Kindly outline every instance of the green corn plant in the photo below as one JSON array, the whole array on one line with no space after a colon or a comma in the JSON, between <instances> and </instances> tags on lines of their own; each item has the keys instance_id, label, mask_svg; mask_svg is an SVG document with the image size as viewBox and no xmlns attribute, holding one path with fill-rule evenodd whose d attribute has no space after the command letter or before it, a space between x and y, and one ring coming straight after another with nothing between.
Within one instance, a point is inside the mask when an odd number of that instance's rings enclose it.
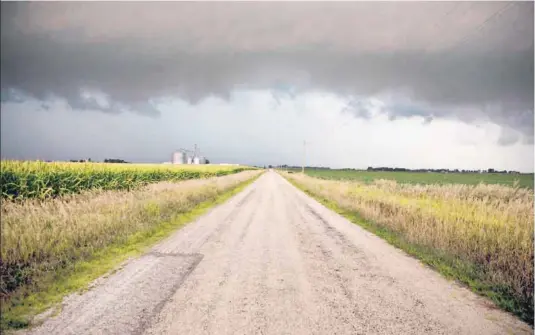
<instances>
[{"instance_id":1,"label":"green corn plant","mask_svg":"<svg viewBox=\"0 0 535 335\"><path fill-rule=\"evenodd\" d=\"M37 161L18 161L2 160L1 164L0 175L1 193L2 199L17 200L36 198L44 200L48 198L79 193L85 190L101 189L106 190L132 190L151 183L166 181L177 181L222 176L251 169L247 167L221 166L177 166L158 164L120 164L98 163L81 163L59 162L50 163Z\"/></svg>"}]
</instances>

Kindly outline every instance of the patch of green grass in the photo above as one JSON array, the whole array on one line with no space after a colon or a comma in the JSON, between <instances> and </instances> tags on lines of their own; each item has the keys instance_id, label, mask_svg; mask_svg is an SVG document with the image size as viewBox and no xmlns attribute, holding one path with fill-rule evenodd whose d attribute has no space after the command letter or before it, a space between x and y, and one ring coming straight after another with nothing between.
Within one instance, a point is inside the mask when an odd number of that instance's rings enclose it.
<instances>
[{"instance_id":1,"label":"patch of green grass","mask_svg":"<svg viewBox=\"0 0 535 335\"><path fill-rule=\"evenodd\" d=\"M484 173L437 173L415 172L376 171L338 170L312 169L306 169L305 173L312 177L337 180L352 180L370 183L377 179L386 179L395 180L399 183L420 184L466 184L473 185L481 183L488 184L499 184L509 186L514 186L517 182L519 187L534 189L534 173L516 174Z\"/></svg>"},{"instance_id":2,"label":"patch of green grass","mask_svg":"<svg viewBox=\"0 0 535 335\"><path fill-rule=\"evenodd\" d=\"M241 191L261 176L259 175L221 194L217 198L199 203L188 212L178 213L170 219L165 221L149 230L133 234L124 242L113 244L95 252L90 258L72 263L57 271L42 276L30 286L24 287L3 304L0 326L0 330L6 331L28 327L31 323L32 318L59 303L67 295L74 292L87 289L89 284L96 279L115 269L122 263L130 258L138 256L146 252L152 246L186 224L206 213L215 206L221 204Z\"/></svg>"},{"instance_id":3,"label":"patch of green grass","mask_svg":"<svg viewBox=\"0 0 535 335\"><path fill-rule=\"evenodd\" d=\"M447 278L458 282L465 285L474 292L486 297L493 301L496 305L504 310L512 313L530 325L534 325L534 311L531 301L522 301L515 297L511 289L507 287L497 285L492 283L488 283L485 279L487 277L482 268L470 262L452 256L440 250L409 242L402 235L387 228L383 227L365 219L357 212L348 210L340 206L336 203L330 200L317 195L309 191L294 181L286 178L290 183L315 199L328 208L336 212L356 224L385 240L390 244L402 250L408 254L418 259L424 264L434 269Z\"/></svg>"}]
</instances>

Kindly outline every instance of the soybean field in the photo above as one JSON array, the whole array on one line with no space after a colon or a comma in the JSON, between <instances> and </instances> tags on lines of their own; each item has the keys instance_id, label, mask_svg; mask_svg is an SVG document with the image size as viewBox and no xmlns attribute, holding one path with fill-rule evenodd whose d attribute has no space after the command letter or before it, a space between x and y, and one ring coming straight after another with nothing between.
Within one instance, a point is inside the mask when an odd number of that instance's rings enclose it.
<instances>
[{"instance_id":1,"label":"soybean field","mask_svg":"<svg viewBox=\"0 0 535 335\"><path fill-rule=\"evenodd\" d=\"M379 179L385 179L394 180L399 183L408 184L465 184L469 185L486 184L498 184L515 187L534 189L534 173L513 174L491 173L452 173L420 172L375 171L351 170L306 169L305 173L309 176L324 179L359 181L369 183Z\"/></svg>"}]
</instances>

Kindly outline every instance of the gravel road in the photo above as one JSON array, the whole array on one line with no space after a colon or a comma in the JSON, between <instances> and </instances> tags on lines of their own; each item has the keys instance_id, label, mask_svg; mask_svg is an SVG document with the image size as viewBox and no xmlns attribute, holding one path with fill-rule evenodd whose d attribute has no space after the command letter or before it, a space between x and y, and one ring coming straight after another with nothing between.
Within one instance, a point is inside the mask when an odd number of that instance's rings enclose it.
<instances>
[{"instance_id":1,"label":"gravel road","mask_svg":"<svg viewBox=\"0 0 535 335\"><path fill-rule=\"evenodd\" d=\"M238 195L182 229L155 247L147 254L129 262L116 272L97 281L92 289L80 295L73 295L66 299L60 313L27 333L33 334L311 334L532 334L532 328L506 313L492 307L490 303L440 276L417 261L324 207L294 187L274 172L267 172Z\"/></svg>"}]
</instances>

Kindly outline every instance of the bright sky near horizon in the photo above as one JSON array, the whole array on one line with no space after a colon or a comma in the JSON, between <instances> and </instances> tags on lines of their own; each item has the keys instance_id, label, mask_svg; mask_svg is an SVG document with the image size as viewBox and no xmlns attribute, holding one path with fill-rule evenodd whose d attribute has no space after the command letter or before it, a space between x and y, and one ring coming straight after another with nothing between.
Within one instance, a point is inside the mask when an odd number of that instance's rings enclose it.
<instances>
[{"instance_id":1,"label":"bright sky near horizon","mask_svg":"<svg viewBox=\"0 0 535 335\"><path fill-rule=\"evenodd\" d=\"M380 2L308 3L104 2L1 3L1 158L62 160L118 158L138 162L168 162L174 149L196 145L212 161L261 165L302 164L303 140L308 140L306 165L363 168L377 166L417 168L502 169L534 172L533 2L477 2Z\"/></svg>"}]
</instances>

